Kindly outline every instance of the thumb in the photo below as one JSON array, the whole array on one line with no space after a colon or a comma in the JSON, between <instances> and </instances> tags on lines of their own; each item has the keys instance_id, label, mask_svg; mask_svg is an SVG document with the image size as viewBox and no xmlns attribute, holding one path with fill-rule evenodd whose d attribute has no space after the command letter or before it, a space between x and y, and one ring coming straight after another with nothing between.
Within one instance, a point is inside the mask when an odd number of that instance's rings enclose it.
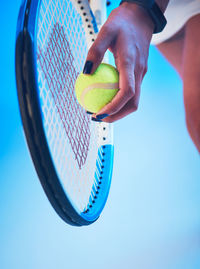
<instances>
[{"instance_id":1,"label":"thumb","mask_svg":"<svg viewBox=\"0 0 200 269\"><path fill-rule=\"evenodd\" d=\"M96 39L90 49L89 49L85 65L83 71L84 74L90 74L94 73L97 68L102 61L105 53L106 51L109 47L114 37L113 33L107 25L108 24L104 24L101 29Z\"/></svg>"}]
</instances>

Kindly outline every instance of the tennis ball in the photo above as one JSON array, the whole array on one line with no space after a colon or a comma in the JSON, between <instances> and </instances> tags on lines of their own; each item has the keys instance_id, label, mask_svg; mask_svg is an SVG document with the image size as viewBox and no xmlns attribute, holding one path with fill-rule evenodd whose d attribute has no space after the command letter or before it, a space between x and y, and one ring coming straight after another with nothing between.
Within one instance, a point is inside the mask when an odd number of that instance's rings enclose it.
<instances>
[{"instance_id":1,"label":"tennis ball","mask_svg":"<svg viewBox=\"0 0 200 269\"><path fill-rule=\"evenodd\" d=\"M101 63L97 69L92 75L88 75L81 73L78 77L75 84L75 93L78 101L83 108L88 111L93 113L97 113L102 108L112 100L117 93L119 89L119 74L117 70L114 66L107 64Z\"/></svg>"}]
</instances>

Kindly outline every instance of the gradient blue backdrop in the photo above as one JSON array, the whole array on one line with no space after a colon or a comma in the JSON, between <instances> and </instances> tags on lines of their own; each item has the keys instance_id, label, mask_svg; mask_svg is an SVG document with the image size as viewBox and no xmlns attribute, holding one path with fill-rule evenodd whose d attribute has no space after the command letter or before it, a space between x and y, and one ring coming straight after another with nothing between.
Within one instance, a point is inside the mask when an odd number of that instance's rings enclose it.
<instances>
[{"instance_id":1,"label":"gradient blue backdrop","mask_svg":"<svg viewBox=\"0 0 200 269\"><path fill-rule=\"evenodd\" d=\"M56 214L50 205L42 190L27 149L22 130L16 94L14 63L15 31L20 0L13 1L1 1L1 30L0 57L1 61L0 70L1 83L0 98L0 118L1 122L0 135L0 269L36 269L44 268L53 269L57 268L84 269L119 269L123 268L130 269L195 269L200 268L200 181L199 156L188 135L185 125L181 81L175 72L154 48L150 48L149 69L143 84L140 106L138 111L115 124L115 158L113 179L109 199L101 218L92 226L80 228L76 228L66 225Z\"/></svg>"}]
</instances>

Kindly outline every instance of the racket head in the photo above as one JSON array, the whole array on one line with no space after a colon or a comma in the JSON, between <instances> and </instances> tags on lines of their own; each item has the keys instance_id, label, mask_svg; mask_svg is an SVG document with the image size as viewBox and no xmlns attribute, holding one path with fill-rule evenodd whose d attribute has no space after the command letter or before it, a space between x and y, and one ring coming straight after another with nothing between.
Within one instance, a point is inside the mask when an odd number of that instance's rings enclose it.
<instances>
[{"instance_id":1,"label":"racket head","mask_svg":"<svg viewBox=\"0 0 200 269\"><path fill-rule=\"evenodd\" d=\"M112 124L92 122L90 118L77 103L74 97L73 88L76 77L82 69L87 50L95 39L97 32L95 20L87 1L47 0L24 0L21 6L18 19L16 46L16 76L18 97L22 121L27 142L34 165L43 188L51 204L62 219L69 224L76 226L88 225L97 220L103 209L107 199L111 183L113 164L113 147ZM42 66L55 66L55 60L62 64L56 65L58 69L48 73ZM70 103L72 107L65 109L69 98L65 96L70 92L71 96ZM70 128L75 129L76 136L69 136ZM53 25L49 20L50 15L55 16ZM82 133L86 135L77 140L77 135ZM63 81L63 77L70 77L70 81ZM59 149L61 153L57 154L55 149ZM50 14L57 9L56 15ZM51 86L55 80L56 86ZM61 87L64 93L60 94ZM77 146L72 148L72 143ZM70 171L75 174L70 176ZM63 56L63 50L67 53ZM78 39L79 45L76 49ZM54 58L53 62L48 60ZM61 85L66 85L63 89ZM51 139L56 137L60 139Z\"/></svg>"}]
</instances>

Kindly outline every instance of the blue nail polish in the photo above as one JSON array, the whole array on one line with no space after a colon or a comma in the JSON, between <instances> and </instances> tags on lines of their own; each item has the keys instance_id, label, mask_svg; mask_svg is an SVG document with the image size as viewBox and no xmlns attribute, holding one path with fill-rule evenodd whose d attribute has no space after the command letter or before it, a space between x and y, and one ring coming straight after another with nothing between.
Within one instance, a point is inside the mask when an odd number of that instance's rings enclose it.
<instances>
[{"instance_id":1,"label":"blue nail polish","mask_svg":"<svg viewBox=\"0 0 200 269\"><path fill-rule=\"evenodd\" d=\"M108 114L99 114L101 115L97 115L96 118L100 120L101 120L109 116Z\"/></svg>"},{"instance_id":2,"label":"blue nail polish","mask_svg":"<svg viewBox=\"0 0 200 269\"><path fill-rule=\"evenodd\" d=\"M83 71L83 74L90 74L92 70L93 64L93 62L91 61L86 61Z\"/></svg>"},{"instance_id":3,"label":"blue nail polish","mask_svg":"<svg viewBox=\"0 0 200 269\"><path fill-rule=\"evenodd\" d=\"M87 111L86 112L87 114L92 115L94 113Z\"/></svg>"},{"instance_id":4,"label":"blue nail polish","mask_svg":"<svg viewBox=\"0 0 200 269\"><path fill-rule=\"evenodd\" d=\"M102 121L96 118L92 117L92 119L91 117L92 121L101 122L102 122Z\"/></svg>"}]
</instances>

